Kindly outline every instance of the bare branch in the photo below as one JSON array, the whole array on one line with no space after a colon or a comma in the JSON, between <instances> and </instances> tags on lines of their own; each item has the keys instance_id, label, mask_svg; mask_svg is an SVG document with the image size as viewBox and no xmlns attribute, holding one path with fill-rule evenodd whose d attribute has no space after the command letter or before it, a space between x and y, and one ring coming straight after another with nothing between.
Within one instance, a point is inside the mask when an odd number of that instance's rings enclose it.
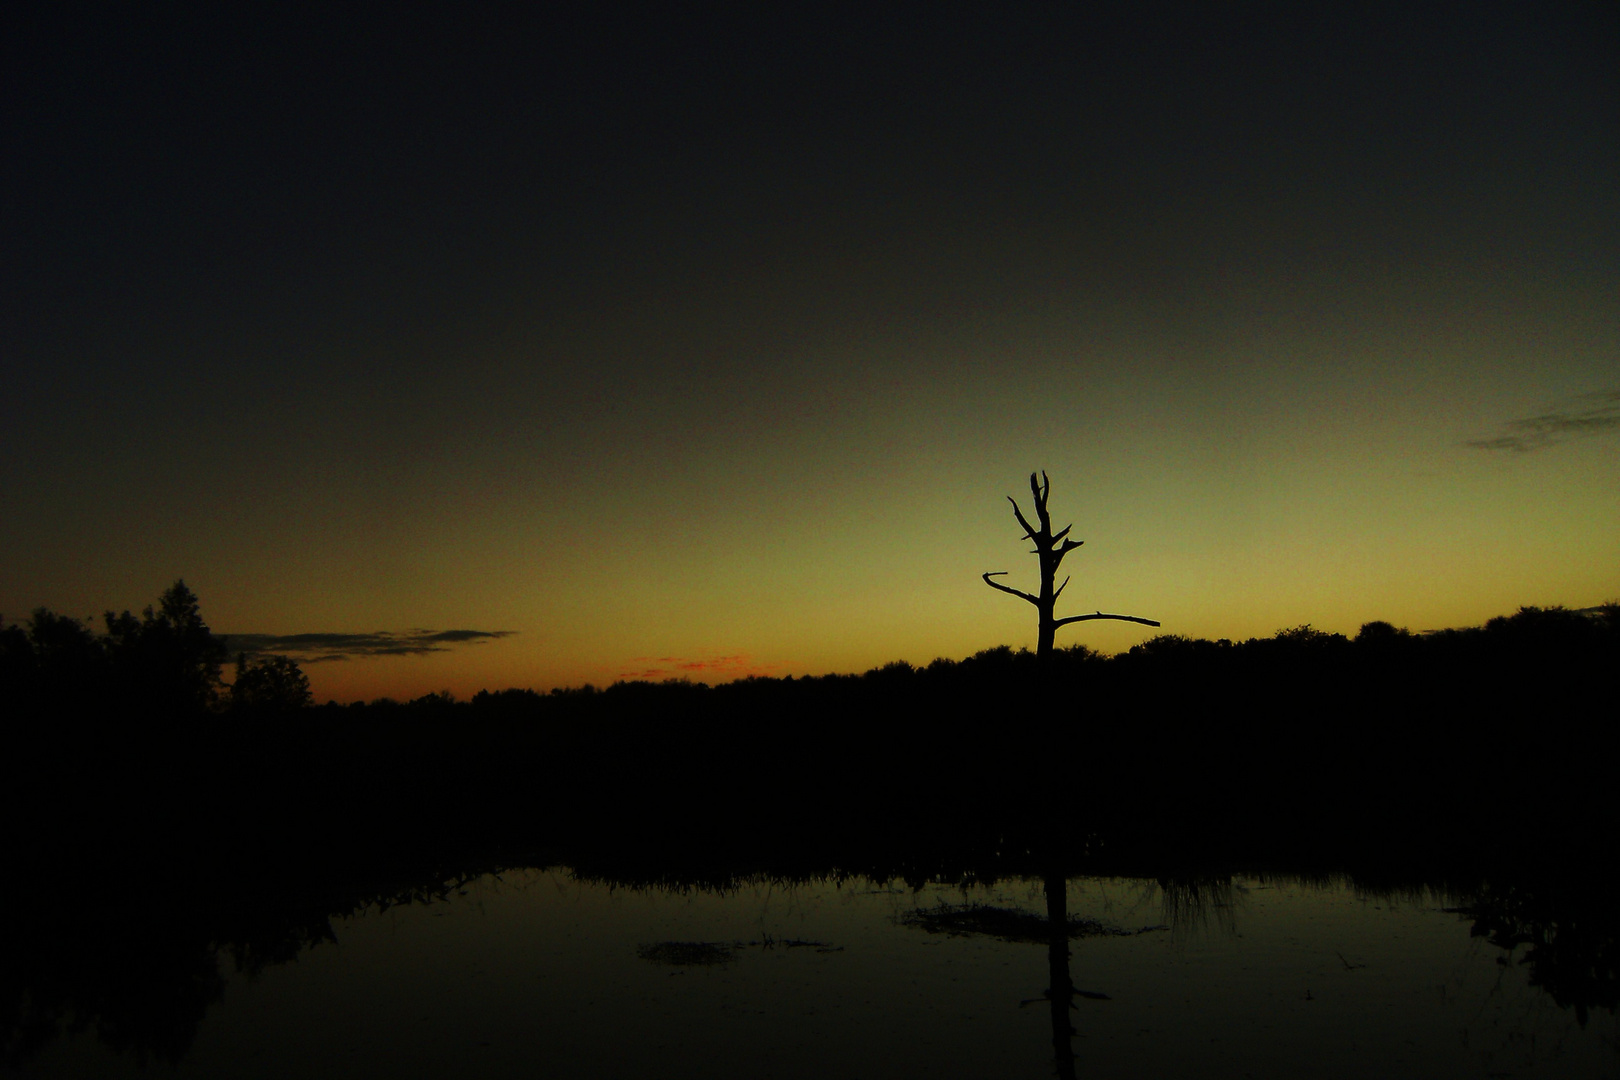
<instances>
[{"instance_id":1,"label":"bare branch","mask_svg":"<svg viewBox=\"0 0 1620 1080\"><path fill-rule=\"evenodd\" d=\"M991 581L992 576L1002 576L1009 572L987 572L982 575L984 582L993 588L1022 598L1039 608L1041 603L1038 598L1022 591Z\"/></svg>"},{"instance_id":2,"label":"bare branch","mask_svg":"<svg viewBox=\"0 0 1620 1080\"><path fill-rule=\"evenodd\" d=\"M1073 575L1071 575L1066 577L1064 583L1057 588L1053 596L1053 602L1056 603L1062 592L1066 587Z\"/></svg>"},{"instance_id":3,"label":"bare branch","mask_svg":"<svg viewBox=\"0 0 1620 1080\"><path fill-rule=\"evenodd\" d=\"M1066 527L1059 532L1053 535L1053 540L1054 543L1064 538L1072 528L1072 525Z\"/></svg>"},{"instance_id":4,"label":"bare branch","mask_svg":"<svg viewBox=\"0 0 1620 1080\"><path fill-rule=\"evenodd\" d=\"M1100 620L1111 620L1131 622L1149 626L1157 627L1161 626L1161 622L1133 616L1097 612L1097 613L1067 617L1054 622L1054 628L1076 622Z\"/></svg>"},{"instance_id":5,"label":"bare branch","mask_svg":"<svg viewBox=\"0 0 1620 1080\"><path fill-rule=\"evenodd\" d=\"M1015 500L1010 496L1008 496L1009 501L1012 505L1017 519L1019 523L1025 530L1028 537L1033 540L1036 540L1038 535L1036 530L1032 527L1024 516Z\"/></svg>"},{"instance_id":6,"label":"bare branch","mask_svg":"<svg viewBox=\"0 0 1620 1080\"><path fill-rule=\"evenodd\" d=\"M1052 550L1052 565L1054 570L1067 553L1083 545L1084 541L1065 540L1062 546Z\"/></svg>"}]
</instances>

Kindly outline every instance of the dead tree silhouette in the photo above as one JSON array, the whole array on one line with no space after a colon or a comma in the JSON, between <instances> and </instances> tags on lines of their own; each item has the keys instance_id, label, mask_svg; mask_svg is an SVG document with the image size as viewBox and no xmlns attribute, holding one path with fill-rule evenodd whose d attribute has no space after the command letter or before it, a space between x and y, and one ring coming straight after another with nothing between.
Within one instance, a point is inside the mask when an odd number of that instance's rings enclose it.
<instances>
[{"instance_id":1,"label":"dead tree silhouette","mask_svg":"<svg viewBox=\"0 0 1620 1080\"><path fill-rule=\"evenodd\" d=\"M1127 615L1097 612L1058 619L1055 615L1055 604L1070 578L1054 588L1056 571L1063 558L1084 542L1066 538L1072 524L1053 534L1047 504L1050 485L1044 470L1038 475L1032 472L1030 482L1036 516L1040 524L1039 530L1032 526L1013 497L1008 496L1018 522L1025 531L1024 536L1036 544L1033 553L1039 557L1041 584L1038 596L995 582L992 577L1006 575L1007 571L983 573L983 580L993 588L1024 599L1037 608L1039 619L1037 660L1043 670L1049 666L1057 629L1067 624L1095 620L1127 621L1155 627L1162 625L1158 621Z\"/></svg>"}]
</instances>

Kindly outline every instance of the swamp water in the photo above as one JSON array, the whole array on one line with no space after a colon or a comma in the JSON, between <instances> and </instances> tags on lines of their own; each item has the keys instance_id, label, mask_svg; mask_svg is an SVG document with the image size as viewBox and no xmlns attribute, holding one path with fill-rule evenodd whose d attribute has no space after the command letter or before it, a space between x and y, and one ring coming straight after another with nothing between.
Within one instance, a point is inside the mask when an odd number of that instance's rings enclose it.
<instances>
[{"instance_id":1,"label":"swamp water","mask_svg":"<svg viewBox=\"0 0 1620 1080\"><path fill-rule=\"evenodd\" d=\"M1054 1039L1043 882L912 888L857 879L799 884L747 883L727 892L617 889L552 868L478 877L440 901L370 909L332 923L336 938L245 976L222 954L226 984L176 1063L139 1061L109 1049L92 1029L61 1036L30 1057L19 1070L28 1076L745 1077L1420 1077L1620 1077L1616 1013L1598 1007L1581 1018L1533 984L1523 957L1470 934L1471 923L1437 894L1360 895L1348 885L1240 878L1200 896L1167 896L1152 881L1070 878L1064 901L1079 933L1069 942L1073 1037ZM1024 920L993 917L1011 908L1032 914Z\"/></svg>"}]
</instances>

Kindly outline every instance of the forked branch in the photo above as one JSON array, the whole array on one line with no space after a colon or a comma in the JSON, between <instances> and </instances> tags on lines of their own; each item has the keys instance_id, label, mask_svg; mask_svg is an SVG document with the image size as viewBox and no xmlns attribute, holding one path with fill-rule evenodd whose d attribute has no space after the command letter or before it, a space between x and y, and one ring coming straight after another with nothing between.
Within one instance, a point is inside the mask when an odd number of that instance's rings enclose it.
<instances>
[{"instance_id":1,"label":"forked branch","mask_svg":"<svg viewBox=\"0 0 1620 1080\"><path fill-rule=\"evenodd\" d=\"M1044 533L1050 534L1050 520L1047 509L1047 500L1049 493L1049 482L1043 469L1041 473L1041 485L1037 485L1034 472L1029 479L1036 512Z\"/></svg>"}]
</instances>

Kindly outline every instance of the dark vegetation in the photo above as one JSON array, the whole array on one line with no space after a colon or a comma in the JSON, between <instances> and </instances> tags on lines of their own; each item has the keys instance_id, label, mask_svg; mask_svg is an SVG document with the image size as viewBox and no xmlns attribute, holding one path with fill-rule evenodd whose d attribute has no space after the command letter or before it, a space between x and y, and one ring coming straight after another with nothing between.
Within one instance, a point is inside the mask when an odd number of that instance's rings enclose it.
<instances>
[{"instance_id":1,"label":"dark vegetation","mask_svg":"<svg viewBox=\"0 0 1620 1080\"><path fill-rule=\"evenodd\" d=\"M1418 635L1370 622L1352 639L1303 626L1244 643L1158 636L1114 658L1077 647L1054 650L1043 674L1036 655L1003 647L918 668L898 662L858 675L745 680L723 685L635 682L538 693L526 689L314 708L298 665L281 658L239 660L233 685L222 678L229 643L208 631L193 595L180 583L141 616L107 614L104 634L45 611L0 630L0 699L5 705L3 770L13 854L49 864L63 853L215 869L336 858L417 858L423 851L545 848L580 862L652 855L689 870L716 863L763 870L786 858L836 865L859 850L1003 860L1058 846L1071 858L1210 860L1337 868L1358 857L1474 860L1583 858L1616 825L1614 672L1620 671L1620 605L1584 612L1529 607L1476 628Z\"/></svg>"},{"instance_id":2,"label":"dark vegetation","mask_svg":"<svg viewBox=\"0 0 1620 1080\"><path fill-rule=\"evenodd\" d=\"M15 1064L71 1021L95 1026L106 1042L155 1059L176 1059L222 986L220 955L251 971L331 936L330 920L368 906L437 896L463 878L503 867L550 864L630 886L721 884L749 874L793 879L855 875L912 882L1089 873L1214 882L1233 872L1352 873L1368 887L1444 886L1463 898L1480 935L1533 956L1541 983L1565 1005L1615 1008L1617 966L1613 778L1618 745L1613 673L1620 670L1620 604L1585 612L1528 607L1478 628L1418 634L1371 622L1352 639L1303 626L1244 643L1159 636L1113 658L1077 646L1038 655L1003 647L918 668L899 662L858 675L746 680L724 685L625 683L541 693L523 690L315 707L295 663L243 657L227 684L228 642L209 632L193 595L178 582L153 610L106 616L103 633L45 611L0 630L1 774L8 884L0 906L14 931L0 947L0 1033Z\"/></svg>"},{"instance_id":3,"label":"dark vegetation","mask_svg":"<svg viewBox=\"0 0 1620 1080\"><path fill-rule=\"evenodd\" d=\"M1003 647L918 668L898 662L858 675L745 680L723 685L633 682L539 693L527 689L312 708L304 675L285 658L239 659L233 684L222 678L229 643L208 631L193 595L179 582L141 616L107 613L104 634L42 609L24 626L0 626L0 701L5 702L4 776L14 853L51 863L63 850L191 867L317 859L334 827L369 857L416 857L425 850L544 848L585 862L654 853L684 868L807 858L835 865L853 852L968 853L977 861L1059 846L1072 858L1210 859L1334 867L1365 853L1416 861L1587 858L1589 840L1610 835L1618 812L1610 789L1618 739L1613 676L1620 668L1620 604L1588 612L1527 608L1478 628L1419 635L1371 622L1352 639L1303 626L1244 643L1158 636L1114 658L1071 646L1048 658Z\"/></svg>"}]
</instances>

